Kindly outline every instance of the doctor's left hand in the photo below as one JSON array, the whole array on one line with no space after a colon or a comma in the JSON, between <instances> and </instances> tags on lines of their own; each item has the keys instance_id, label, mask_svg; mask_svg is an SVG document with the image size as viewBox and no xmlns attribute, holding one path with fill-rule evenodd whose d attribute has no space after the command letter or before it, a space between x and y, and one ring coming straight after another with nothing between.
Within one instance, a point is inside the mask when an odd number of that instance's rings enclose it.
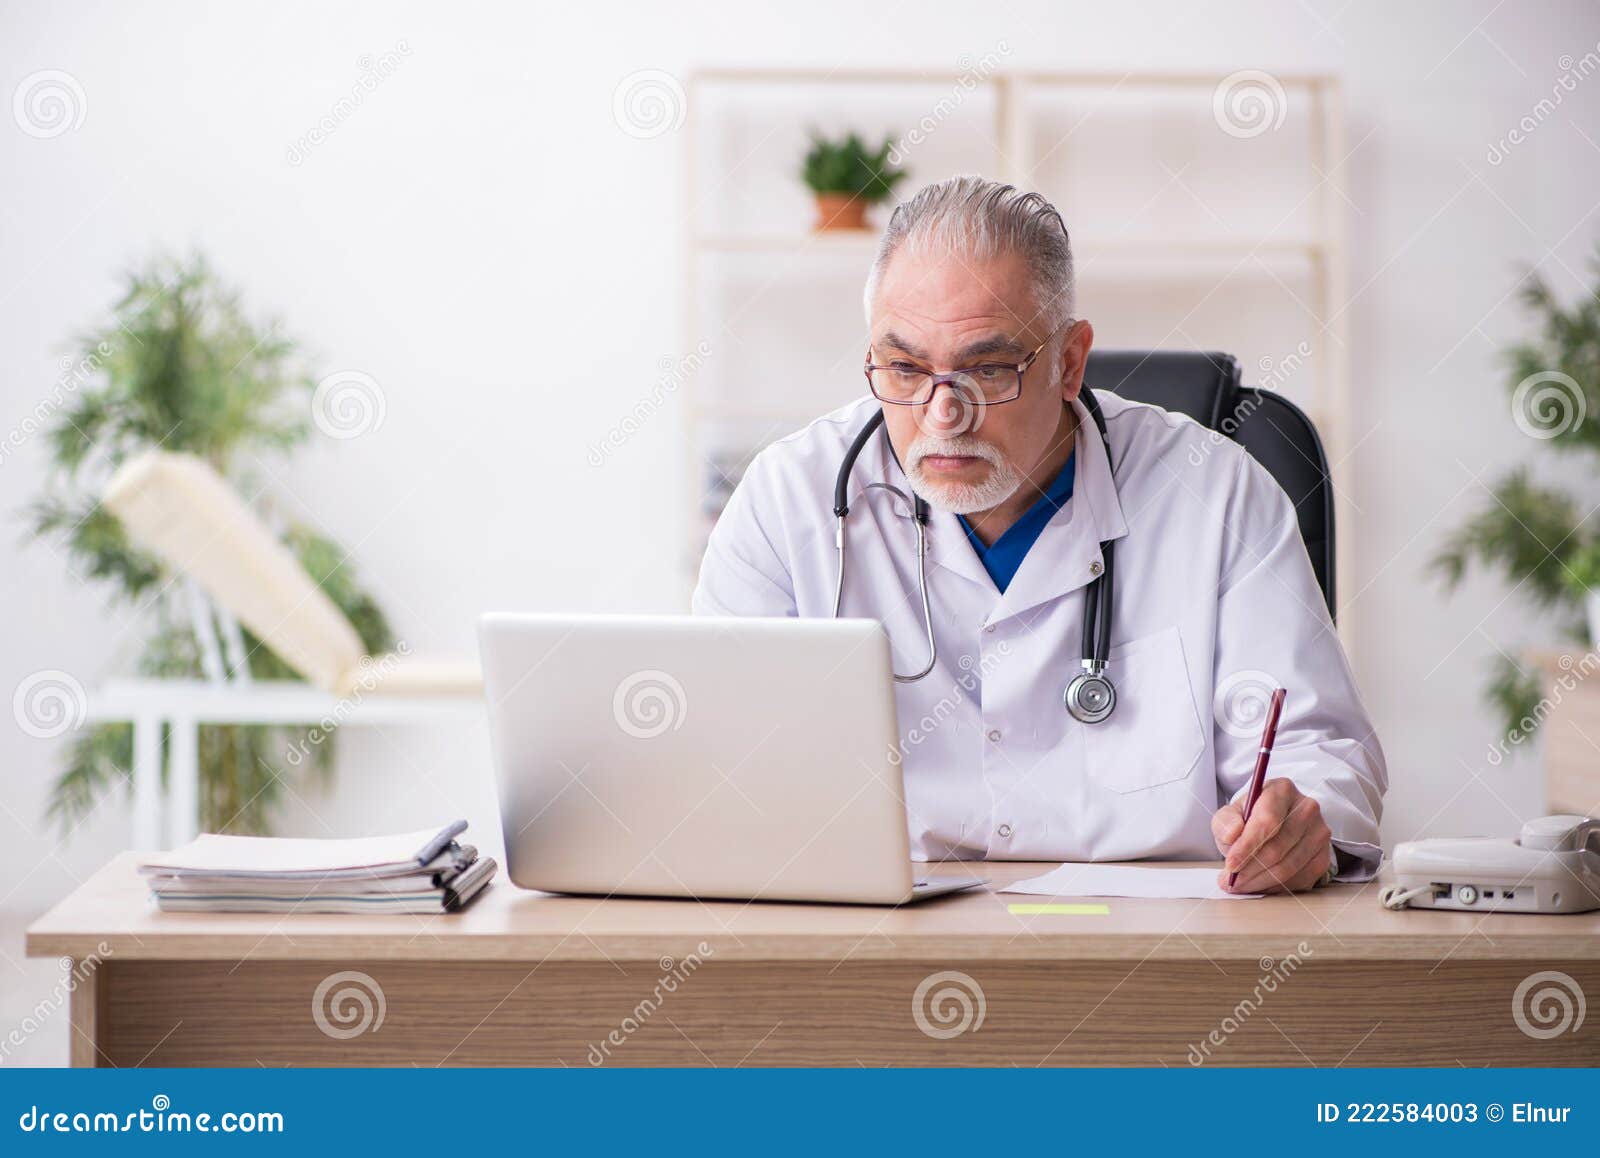
<instances>
[{"instance_id":1,"label":"doctor's left hand","mask_svg":"<svg viewBox=\"0 0 1600 1158\"><path fill-rule=\"evenodd\" d=\"M1297 892L1311 889L1329 867L1331 854L1331 830L1322 817L1318 801L1301 793L1291 780L1282 777L1268 779L1245 827L1242 800L1224 806L1212 816L1212 834L1227 862L1217 881L1226 890L1230 873L1237 870L1239 875L1230 891L1241 893Z\"/></svg>"}]
</instances>

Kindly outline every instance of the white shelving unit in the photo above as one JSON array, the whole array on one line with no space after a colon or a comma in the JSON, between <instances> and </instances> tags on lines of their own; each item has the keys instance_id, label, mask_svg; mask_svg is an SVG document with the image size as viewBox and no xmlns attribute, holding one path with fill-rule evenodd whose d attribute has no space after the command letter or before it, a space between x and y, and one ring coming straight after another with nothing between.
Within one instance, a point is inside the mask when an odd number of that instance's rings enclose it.
<instances>
[{"instance_id":1,"label":"white shelving unit","mask_svg":"<svg viewBox=\"0 0 1600 1158\"><path fill-rule=\"evenodd\" d=\"M867 341L860 294L877 233L812 233L810 197L798 175L808 127L902 141L910 174L900 193L957 172L978 172L1044 193L1063 212L1077 256L1079 313L1094 323L1099 348L1220 349L1239 356L1246 380L1284 393L1307 409L1325 440L1338 494L1339 591L1352 594L1353 537L1344 469L1351 438L1345 348L1341 97L1336 77L1276 74L1256 107L1267 121L1225 122L1216 102L1226 79L1220 75L737 69L700 71L689 79L685 141L685 351L705 340L712 356L686 387L690 484L698 533L689 553L695 564L718 503L710 483L722 470L734 477L755 449L864 391L859 369ZM917 142L899 134L922 128Z\"/></svg>"}]
</instances>

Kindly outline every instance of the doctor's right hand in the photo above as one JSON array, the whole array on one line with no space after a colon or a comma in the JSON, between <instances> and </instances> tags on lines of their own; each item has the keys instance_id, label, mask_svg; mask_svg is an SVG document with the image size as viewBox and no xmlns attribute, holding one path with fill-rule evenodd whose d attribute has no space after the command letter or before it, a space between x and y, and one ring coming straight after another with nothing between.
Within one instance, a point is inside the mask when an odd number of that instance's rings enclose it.
<instances>
[{"instance_id":1,"label":"doctor's right hand","mask_svg":"<svg viewBox=\"0 0 1600 1158\"><path fill-rule=\"evenodd\" d=\"M1246 824L1241 801L1225 805L1212 816L1212 832L1218 848L1227 861L1217 881L1220 887L1236 893L1298 892L1311 889L1324 876L1332 857L1331 830L1322 817L1319 802L1301 792L1287 777L1268 778ZM1228 877L1237 870L1239 878L1229 887Z\"/></svg>"}]
</instances>

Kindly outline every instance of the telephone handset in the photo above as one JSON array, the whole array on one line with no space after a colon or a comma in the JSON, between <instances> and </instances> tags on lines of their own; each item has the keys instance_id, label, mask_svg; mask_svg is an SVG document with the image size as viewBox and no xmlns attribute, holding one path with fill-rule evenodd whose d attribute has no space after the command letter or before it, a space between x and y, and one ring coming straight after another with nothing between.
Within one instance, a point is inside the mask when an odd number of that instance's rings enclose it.
<instances>
[{"instance_id":1,"label":"telephone handset","mask_svg":"<svg viewBox=\"0 0 1600 1158\"><path fill-rule=\"evenodd\" d=\"M1552 913L1579 913L1600 909L1600 819L1571 815L1553 815L1526 822L1517 838L1450 838L1399 843L1394 853L1394 883L1384 889L1379 898L1386 908L1399 909L1407 907L1469 911Z\"/></svg>"}]
</instances>

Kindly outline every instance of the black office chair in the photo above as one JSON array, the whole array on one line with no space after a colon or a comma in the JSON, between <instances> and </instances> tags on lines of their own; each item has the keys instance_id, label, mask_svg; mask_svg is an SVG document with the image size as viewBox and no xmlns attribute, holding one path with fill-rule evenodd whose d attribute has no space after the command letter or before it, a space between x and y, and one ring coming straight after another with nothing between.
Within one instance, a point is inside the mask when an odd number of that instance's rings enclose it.
<instances>
[{"instance_id":1,"label":"black office chair","mask_svg":"<svg viewBox=\"0 0 1600 1158\"><path fill-rule=\"evenodd\" d=\"M1209 352L1115 350L1091 350L1083 379L1090 387L1106 389L1127 398L1187 414L1210 429L1233 438L1265 466L1290 497L1298 513L1299 530L1331 616L1335 615L1335 532L1333 492L1328 461L1321 440L1309 417L1296 404L1271 391L1242 385L1239 363L1232 355Z\"/></svg>"}]
</instances>

